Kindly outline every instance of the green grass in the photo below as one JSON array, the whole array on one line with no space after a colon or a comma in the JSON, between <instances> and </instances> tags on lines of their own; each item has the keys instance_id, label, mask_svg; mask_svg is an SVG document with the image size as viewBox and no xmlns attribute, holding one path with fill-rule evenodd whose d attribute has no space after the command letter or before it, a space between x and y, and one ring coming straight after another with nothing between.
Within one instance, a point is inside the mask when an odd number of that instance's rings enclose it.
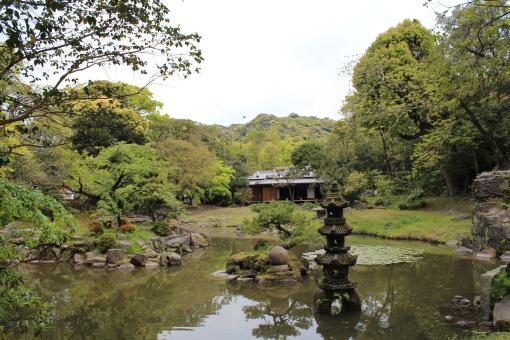
<instances>
[{"instance_id":1,"label":"green grass","mask_svg":"<svg viewBox=\"0 0 510 340\"><path fill-rule=\"evenodd\" d=\"M346 216L349 222L356 232L368 233L381 236L398 238L403 237L423 238L445 242L452 239L459 239L470 234L471 219L456 220L454 215L468 213L470 210L471 200L467 198L462 198L434 197L426 199L428 204L425 208L417 210L398 210L398 204L404 197L394 196L389 198L392 203L385 209L375 209L351 210Z\"/></svg>"}]
</instances>

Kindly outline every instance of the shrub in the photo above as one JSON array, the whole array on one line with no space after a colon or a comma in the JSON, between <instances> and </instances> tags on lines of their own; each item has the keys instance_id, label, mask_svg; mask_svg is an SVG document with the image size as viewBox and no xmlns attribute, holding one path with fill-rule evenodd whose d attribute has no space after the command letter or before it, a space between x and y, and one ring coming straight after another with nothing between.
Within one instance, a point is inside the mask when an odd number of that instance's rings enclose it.
<instances>
[{"instance_id":1,"label":"shrub","mask_svg":"<svg viewBox=\"0 0 510 340\"><path fill-rule=\"evenodd\" d=\"M358 198L362 192L369 188L369 178L367 174L362 172L352 171L348 176L344 190L345 196L351 199Z\"/></svg>"},{"instance_id":2,"label":"shrub","mask_svg":"<svg viewBox=\"0 0 510 340\"><path fill-rule=\"evenodd\" d=\"M169 222L166 220L162 220L154 223L153 222L153 226L151 229L156 235L161 236L168 236L172 234L172 230L170 226L169 227Z\"/></svg>"},{"instance_id":3,"label":"shrub","mask_svg":"<svg viewBox=\"0 0 510 340\"><path fill-rule=\"evenodd\" d=\"M320 204L312 202L307 202L305 203L304 203L302 207L304 208L302 209L308 210L312 210L312 209L320 207Z\"/></svg>"},{"instance_id":4,"label":"shrub","mask_svg":"<svg viewBox=\"0 0 510 340\"><path fill-rule=\"evenodd\" d=\"M135 226L131 223L125 223L120 225L120 230L124 233L131 233L135 231L136 230Z\"/></svg>"},{"instance_id":5,"label":"shrub","mask_svg":"<svg viewBox=\"0 0 510 340\"><path fill-rule=\"evenodd\" d=\"M420 208L426 205L425 196L423 190L419 189L413 189L407 197L406 197L405 201L400 203L399 205L399 209L403 210Z\"/></svg>"},{"instance_id":6,"label":"shrub","mask_svg":"<svg viewBox=\"0 0 510 340\"><path fill-rule=\"evenodd\" d=\"M112 233L103 233L100 238L98 244L98 248L101 253L105 253L109 250L107 249L115 248L116 244L116 235Z\"/></svg>"},{"instance_id":7,"label":"shrub","mask_svg":"<svg viewBox=\"0 0 510 340\"><path fill-rule=\"evenodd\" d=\"M507 275L506 271L502 271L495 276L491 284L489 292L492 301L494 302L499 301L508 294L510 293L510 279Z\"/></svg>"},{"instance_id":8,"label":"shrub","mask_svg":"<svg viewBox=\"0 0 510 340\"><path fill-rule=\"evenodd\" d=\"M142 252L142 248L140 246L137 242L133 242L131 246L127 249L126 248L126 253L129 254L133 254L140 253Z\"/></svg>"},{"instance_id":9,"label":"shrub","mask_svg":"<svg viewBox=\"0 0 510 340\"><path fill-rule=\"evenodd\" d=\"M375 186L378 195L393 195L395 192L395 184L393 180L392 180L387 176L381 175L377 175L375 178Z\"/></svg>"},{"instance_id":10,"label":"shrub","mask_svg":"<svg viewBox=\"0 0 510 340\"><path fill-rule=\"evenodd\" d=\"M101 222L97 221L93 221L88 224L88 228L92 234L102 234L103 232L103 225Z\"/></svg>"}]
</instances>

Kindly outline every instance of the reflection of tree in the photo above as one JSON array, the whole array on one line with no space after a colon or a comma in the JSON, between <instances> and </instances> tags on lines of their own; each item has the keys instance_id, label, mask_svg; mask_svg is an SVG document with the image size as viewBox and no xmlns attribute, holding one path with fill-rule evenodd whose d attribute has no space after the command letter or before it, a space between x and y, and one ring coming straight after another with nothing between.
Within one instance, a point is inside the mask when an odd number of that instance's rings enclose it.
<instances>
[{"instance_id":1,"label":"reflection of tree","mask_svg":"<svg viewBox=\"0 0 510 340\"><path fill-rule=\"evenodd\" d=\"M280 299L276 298L269 301L257 303L256 305L246 306L243 309L247 319L256 319L265 321L265 324L261 324L256 328L252 330L252 336L268 339L277 339L284 338L288 336L297 336L300 334L299 329L309 329L313 324L310 315L310 307L291 298L287 299Z\"/></svg>"},{"instance_id":2,"label":"reflection of tree","mask_svg":"<svg viewBox=\"0 0 510 340\"><path fill-rule=\"evenodd\" d=\"M55 323L44 336L48 338L107 338L111 339L148 338L153 339L164 329L171 330L175 327L195 327L203 323L208 316L216 313L225 305L230 303L233 296L227 290L223 281L210 278L209 274L214 270L223 267L226 259L231 252L232 242L226 242L209 249L203 258L178 268L125 271L120 270L114 271L86 269L78 271L65 264L54 266L41 266L31 273L27 274L37 290L56 303ZM251 242L247 242L245 249L251 247ZM197 250L193 255L197 257L201 251Z\"/></svg>"}]
</instances>

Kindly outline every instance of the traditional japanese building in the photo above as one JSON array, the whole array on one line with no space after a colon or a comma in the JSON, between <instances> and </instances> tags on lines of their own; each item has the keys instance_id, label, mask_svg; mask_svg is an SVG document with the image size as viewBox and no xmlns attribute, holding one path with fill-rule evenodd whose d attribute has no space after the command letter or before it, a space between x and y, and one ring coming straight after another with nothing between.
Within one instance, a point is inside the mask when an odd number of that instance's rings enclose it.
<instances>
[{"instance_id":1,"label":"traditional japanese building","mask_svg":"<svg viewBox=\"0 0 510 340\"><path fill-rule=\"evenodd\" d=\"M248 177L249 182L249 186L252 192L252 198L251 203L285 200L296 202L318 201L322 199L321 190L322 180L312 172L302 173L298 173L286 168L279 168L281 169L257 171L252 175Z\"/></svg>"},{"instance_id":2,"label":"traditional japanese building","mask_svg":"<svg viewBox=\"0 0 510 340\"><path fill-rule=\"evenodd\" d=\"M338 192L338 188L335 185L320 204L326 211L326 216L324 219L324 226L319 229L319 233L326 237L327 242L324 247L325 253L317 256L315 260L317 264L322 265L323 269L323 277L319 284L319 289L314 298L314 309L318 312L322 313L337 314L346 309L359 309L361 304L360 298L356 290L356 283L348 280L349 268L357 263L357 257L349 253L350 247L345 246L345 237L352 233L352 228L346 223L346 219L343 215L343 209L349 205L348 201Z\"/></svg>"}]
</instances>

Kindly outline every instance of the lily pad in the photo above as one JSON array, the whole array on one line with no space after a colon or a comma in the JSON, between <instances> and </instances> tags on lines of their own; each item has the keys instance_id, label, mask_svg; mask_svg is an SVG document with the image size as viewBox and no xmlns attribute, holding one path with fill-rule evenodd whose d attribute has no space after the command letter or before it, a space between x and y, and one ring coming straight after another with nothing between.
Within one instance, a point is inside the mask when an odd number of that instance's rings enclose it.
<instances>
[{"instance_id":1,"label":"lily pad","mask_svg":"<svg viewBox=\"0 0 510 340\"><path fill-rule=\"evenodd\" d=\"M351 247L350 253L354 255L358 256L357 265L385 265L397 263L403 263L414 262L421 259L422 251L412 249L389 246L379 246L355 245ZM325 253L324 249L320 249L313 252L303 253L302 256L305 260L309 261L313 268L315 264L315 258L320 254Z\"/></svg>"}]
</instances>

